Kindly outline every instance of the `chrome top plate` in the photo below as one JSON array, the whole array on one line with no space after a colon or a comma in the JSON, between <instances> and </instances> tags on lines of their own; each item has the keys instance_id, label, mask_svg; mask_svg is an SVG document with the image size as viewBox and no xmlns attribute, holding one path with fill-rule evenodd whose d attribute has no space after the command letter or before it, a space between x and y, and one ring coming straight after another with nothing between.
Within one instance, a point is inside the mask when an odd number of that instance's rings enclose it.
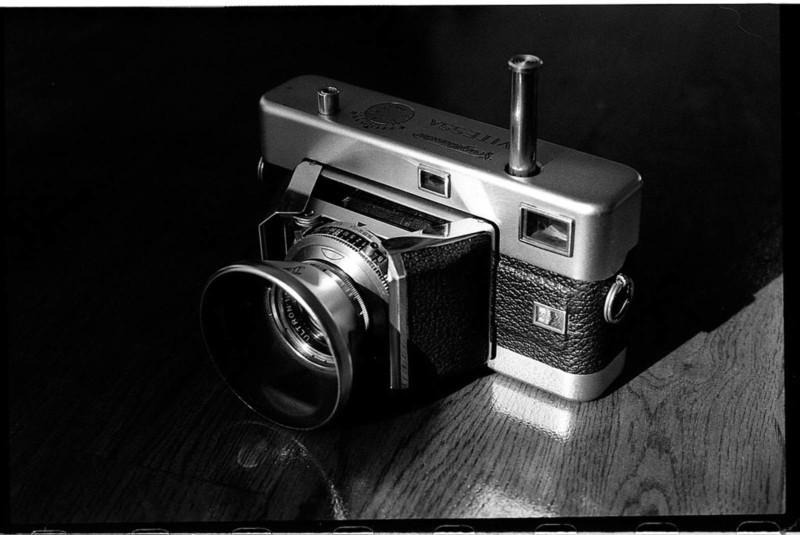
<instances>
[{"instance_id":1,"label":"chrome top plate","mask_svg":"<svg viewBox=\"0 0 800 535\"><path fill-rule=\"evenodd\" d=\"M542 167L540 173L530 178L512 177L505 172L508 155L509 134L507 130L407 101L319 76L303 76L291 80L266 93L261 99L262 151L266 161L290 169L307 158L375 181L407 193L492 221L499 228L499 252L577 280L602 280L614 275L621 267L627 253L638 241L641 197L641 177L629 167L546 142L539 141L538 160ZM522 203L575 221L574 246L570 256L563 256L519 241L519 216ZM448 199L418 189L418 170L420 166L450 173L452 192ZM317 88L334 85L340 92L340 110L334 115L318 115L316 96Z\"/></svg>"}]
</instances>

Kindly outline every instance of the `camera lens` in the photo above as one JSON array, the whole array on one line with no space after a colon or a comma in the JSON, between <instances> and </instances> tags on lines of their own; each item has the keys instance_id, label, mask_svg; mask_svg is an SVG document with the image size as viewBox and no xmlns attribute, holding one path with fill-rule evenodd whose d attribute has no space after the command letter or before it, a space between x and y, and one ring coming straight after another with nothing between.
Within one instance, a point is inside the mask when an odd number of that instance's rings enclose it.
<instances>
[{"instance_id":1,"label":"camera lens","mask_svg":"<svg viewBox=\"0 0 800 535\"><path fill-rule=\"evenodd\" d=\"M346 404L352 384L353 364L364 329L363 314L359 301L333 271L313 262L238 263L222 269L209 280L204 291L201 307L201 320L205 342L218 370L235 393L251 408L265 417L284 426L301 429L316 428L330 421Z\"/></svg>"},{"instance_id":2,"label":"camera lens","mask_svg":"<svg viewBox=\"0 0 800 535\"><path fill-rule=\"evenodd\" d=\"M381 335L382 311L388 296L386 274L387 256L377 237L356 225L337 222L314 227L290 248L285 261L237 264L221 269L207 282L201 305L202 328L207 347L218 370L237 395L256 412L281 425L301 429L316 428L330 421L343 409L350 395L353 373L365 339Z\"/></svg>"}]
</instances>

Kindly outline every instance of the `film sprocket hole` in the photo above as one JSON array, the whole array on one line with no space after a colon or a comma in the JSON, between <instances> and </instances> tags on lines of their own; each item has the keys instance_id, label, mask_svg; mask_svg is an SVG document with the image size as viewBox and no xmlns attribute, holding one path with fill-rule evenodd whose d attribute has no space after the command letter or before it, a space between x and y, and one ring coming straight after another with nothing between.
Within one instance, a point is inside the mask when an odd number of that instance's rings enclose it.
<instances>
[{"instance_id":1,"label":"film sprocket hole","mask_svg":"<svg viewBox=\"0 0 800 535\"><path fill-rule=\"evenodd\" d=\"M626 332L624 317L633 294L633 281L621 273L629 251L638 243L642 178L631 168L536 139L537 76L543 62L534 56L520 55L508 60L512 76L510 131L323 77L301 76L274 88L261 98L262 172L266 163L293 171L288 186L276 192L280 206L259 225L261 260L229 265L213 275L204 289L200 313L205 341L219 372L244 402L267 419L291 428L312 429L331 422L366 385L400 391L485 365L501 373L569 399L584 401L598 397L621 372L625 358Z\"/></svg>"}]
</instances>

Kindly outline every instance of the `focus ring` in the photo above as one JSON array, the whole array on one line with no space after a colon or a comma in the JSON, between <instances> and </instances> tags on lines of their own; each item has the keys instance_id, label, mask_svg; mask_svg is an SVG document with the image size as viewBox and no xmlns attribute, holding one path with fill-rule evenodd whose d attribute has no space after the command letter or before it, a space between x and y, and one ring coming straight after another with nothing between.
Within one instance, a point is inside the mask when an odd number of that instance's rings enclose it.
<instances>
[{"instance_id":1,"label":"focus ring","mask_svg":"<svg viewBox=\"0 0 800 535\"><path fill-rule=\"evenodd\" d=\"M365 329L369 329L369 316L366 304L353 284L348 277L343 275L332 269L330 265L320 261L312 260L305 261L317 267L323 271L333 276L337 283L351 301L356 302L360 310L360 315L362 319Z\"/></svg>"},{"instance_id":2,"label":"focus ring","mask_svg":"<svg viewBox=\"0 0 800 535\"><path fill-rule=\"evenodd\" d=\"M388 280L385 270L382 270L373 258L364 251L368 248L377 248L379 254L385 258L389 258L387 252L381 247L379 239L370 232L348 224L336 223L329 223L313 229L303 237L316 236L324 237L335 241L347 247L358 254L360 258L364 260L374 274L379 280L385 291L388 292L389 287ZM367 243L361 247L342 237L347 231L363 239Z\"/></svg>"}]
</instances>

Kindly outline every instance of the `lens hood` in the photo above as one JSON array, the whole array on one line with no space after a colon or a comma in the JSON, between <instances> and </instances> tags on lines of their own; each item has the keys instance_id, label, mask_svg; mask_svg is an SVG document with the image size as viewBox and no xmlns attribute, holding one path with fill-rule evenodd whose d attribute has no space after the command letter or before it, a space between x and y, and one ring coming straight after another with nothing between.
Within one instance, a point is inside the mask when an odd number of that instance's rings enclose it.
<instances>
[{"instance_id":1,"label":"lens hood","mask_svg":"<svg viewBox=\"0 0 800 535\"><path fill-rule=\"evenodd\" d=\"M218 371L232 389L250 408L271 421L293 429L313 429L327 424L344 410L351 392L355 356L364 328L358 303L338 276L323 265L311 262L271 261L267 262L242 262L222 268L211 277L204 288L201 304L201 325L206 346ZM306 358L286 338L287 318L277 314L269 296L276 292L288 296L303 309L303 314L313 321L327 347L333 366L316 366Z\"/></svg>"}]
</instances>

